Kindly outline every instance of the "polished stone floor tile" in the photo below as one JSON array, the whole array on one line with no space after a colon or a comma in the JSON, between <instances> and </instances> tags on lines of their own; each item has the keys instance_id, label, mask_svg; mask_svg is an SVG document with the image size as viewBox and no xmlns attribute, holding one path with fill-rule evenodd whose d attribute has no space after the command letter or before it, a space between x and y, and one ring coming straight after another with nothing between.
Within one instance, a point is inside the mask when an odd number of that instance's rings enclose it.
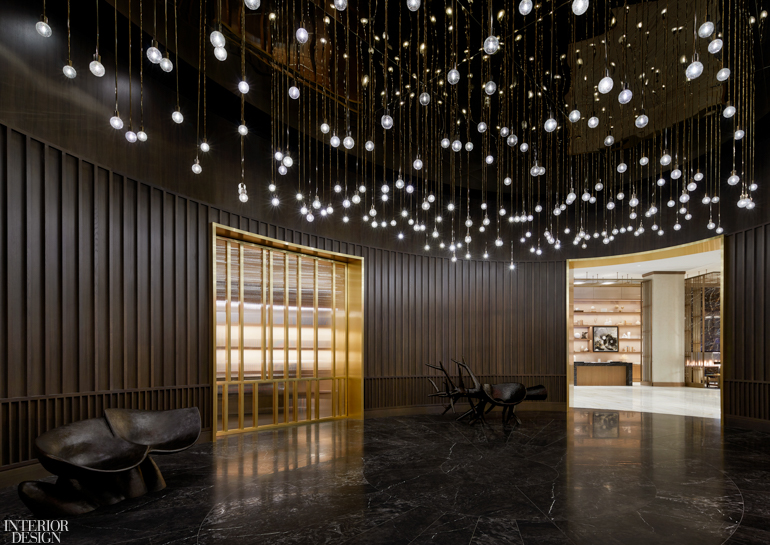
<instances>
[{"instance_id":1,"label":"polished stone floor tile","mask_svg":"<svg viewBox=\"0 0 770 545\"><path fill-rule=\"evenodd\" d=\"M617 544L736 545L770 543L770 434L722 428L716 419L600 408L572 410L568 413L521 413L521 427L503 426L498 411L490 414L487 426L457 423L452 416L427 415L330 422L233 436L198 445L181 454L155 457L169 485L165 490L108 507L72 520L66 544L284 544L411 544L612 545ZM31 517L12 487L0 491L0 519ZM0 543L10 543L10 534L0 534Z\"/></svg>"},{"instance_id":2,"label":"polished stone floor tile","mask_svg":"<svg viewBox=\"0 0 770 545\"><path fill-rule=\"evenodd\" d=\"M720 419L721 413L720 389L714 388L670 387L656 387L642 386L637 383L632 386L571 386L570 406L577 408L588 408L646 412Z\"/></svg>"}]
</instances>

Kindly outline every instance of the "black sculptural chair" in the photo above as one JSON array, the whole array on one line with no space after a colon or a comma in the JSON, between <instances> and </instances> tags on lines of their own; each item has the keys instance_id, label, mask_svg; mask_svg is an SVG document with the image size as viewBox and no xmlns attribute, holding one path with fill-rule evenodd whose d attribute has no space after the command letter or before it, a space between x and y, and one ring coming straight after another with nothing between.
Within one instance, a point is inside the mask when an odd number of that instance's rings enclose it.
<instances>
[{"instance_id":1,"label":"black sculptural chair","mask_svg":"<svg viewBox=\"0 0 770 545\"><path fill-rule=\"evenodd\" d=\"M54 483L30 481L22 482L18 488L20 498L37 516L53 518L83 514L105 505L109 505L165 488L166 484L150 453L167 454L179 452L194 445L201 432L200 414L197 408L164 411L144 411L121 409L107 409L104 417L85 420L59 427L44 433L35 440L35 449L41 465L59 479Z\"/></svg>"}]
</instances>

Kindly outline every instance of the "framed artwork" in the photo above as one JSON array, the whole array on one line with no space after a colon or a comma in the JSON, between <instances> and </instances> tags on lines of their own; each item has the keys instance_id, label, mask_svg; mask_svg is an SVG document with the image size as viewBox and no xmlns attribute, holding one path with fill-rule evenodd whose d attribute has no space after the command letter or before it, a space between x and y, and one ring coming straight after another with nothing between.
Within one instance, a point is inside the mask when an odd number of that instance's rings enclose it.
<instances>
[{"instance_id":1,"label":"framed artwork","mask_svg":"<svg viewBox=\"0 0 770 545\"><path fill-rule=\"evenodd\" d=\"M593 352L619 352L619 339L618 341L619 329L617 326L593 326Z\"/></svg>"}]
</instances>

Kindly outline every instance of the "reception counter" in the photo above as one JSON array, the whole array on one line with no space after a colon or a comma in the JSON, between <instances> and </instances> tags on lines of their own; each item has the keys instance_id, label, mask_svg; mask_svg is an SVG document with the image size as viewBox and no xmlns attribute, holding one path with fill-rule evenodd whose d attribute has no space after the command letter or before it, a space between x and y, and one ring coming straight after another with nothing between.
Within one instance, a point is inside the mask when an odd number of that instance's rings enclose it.
<instances>
[{"instance_id":1,"label":"reception counter","mask_svg":"<svg viewBox=\"0 0 770 545\"><path fill-rule=\"evenodd\" d=\"M633 366L632 362L622 361L610 361L606 362L574 362L574 385L579 386L632 386L632 374Z\"/></svg>"}]
</instances>

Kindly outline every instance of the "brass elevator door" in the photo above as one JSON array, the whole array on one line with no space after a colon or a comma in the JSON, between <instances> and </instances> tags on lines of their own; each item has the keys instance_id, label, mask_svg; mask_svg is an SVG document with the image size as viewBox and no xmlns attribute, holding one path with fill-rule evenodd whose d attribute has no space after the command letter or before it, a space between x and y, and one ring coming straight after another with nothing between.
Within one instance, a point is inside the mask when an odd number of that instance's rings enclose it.
<instances>
[{"instance_id":1,"label":"brass elevator door","mask_svg":"<svg viewBox=\"0 0 770 545\"><path fill-rule=\"evenodd\" d=\"M348 346L348 264L271 248L217 236L215 251L215 354L214 363L216 432L220 434L347 416Z\"/></svg>"}]
</instances>

